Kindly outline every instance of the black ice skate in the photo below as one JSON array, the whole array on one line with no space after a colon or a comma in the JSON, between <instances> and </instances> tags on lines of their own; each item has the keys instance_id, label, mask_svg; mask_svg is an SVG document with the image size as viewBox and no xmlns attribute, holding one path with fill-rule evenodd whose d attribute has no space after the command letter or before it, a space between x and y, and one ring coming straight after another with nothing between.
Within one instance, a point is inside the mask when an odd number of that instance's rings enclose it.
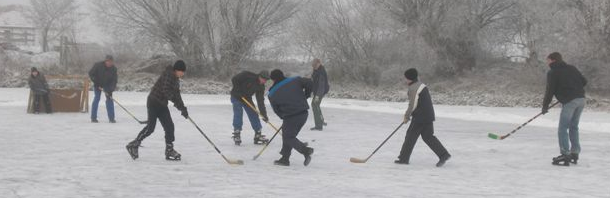
<instances>
[{"instance_id":1,"label":"black ice skate","mask_svg":"<svg viewBox=\"0 0 610 198\"><path fill-rule=\"evenodd\" d=\"M173 149L173 144L166 144L166 151L165 149L166 160L179 161L181 160L181 156L178 152Z\"/></svg>"},{"instance_id":2,"label":"black ice skate","mask_svg":"<svg viewBox=\"0 0 610 198\"><path fill-rule=\"evenodd\" d=\"M266 144L269 140L263 135L262 135L260 131L259 131L255 133L254 142L254 144L259 145Z\"/></svg>"},{"instance_id":3,"label":"black ice skate","mask_svg":"<svg viewBox=\"0 0 610 198\"><path fill-rule=\"evenodd\" d=\"M571 161L570 162L574 164L577 164L577 162L579 158L579 154L572 153L570 156L571 157Z\"/></svg>"},{"instance_id":4,"label":"black ice skate","mask_svg":"<svg viewBox=\"0 0 610 198\"><path fill-rule=\"evenodd\" d=\"M235 144L235 145L239 146L240 145L242 141L241 142L240 132L242 131L238 130L235 130L233 133L232 139L234 140Z\"/></svg>"},{"instance_id":5,"label":"black ice skate","mask_svg":"<svg viewBox=\"0 0 610 198\"><path fill-rule=\"evenodd\" d=\"M568 166L570 165L571 157L568 155L563 155L563 154L557 157L553 158L553 160L552 164L555 165L564 166Z\"/></svg>"},{"instance_id":6,"label":"black ice skate","mask_svg":"<svg viewBox=\"0 0 610 198\"><path fill-rule=\"evenodd\" d=\"M134 160L138 158L138 149L140 145L140 141L134 140L126 145L126 148L128 152L132 158Z\"/></svg>"}]
</instances>

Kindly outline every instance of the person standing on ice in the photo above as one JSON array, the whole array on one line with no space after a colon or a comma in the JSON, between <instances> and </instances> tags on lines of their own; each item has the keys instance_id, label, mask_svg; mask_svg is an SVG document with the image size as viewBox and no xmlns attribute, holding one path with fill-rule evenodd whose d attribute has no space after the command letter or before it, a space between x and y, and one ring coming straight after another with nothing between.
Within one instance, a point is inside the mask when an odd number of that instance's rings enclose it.
<instances>
[{"instance_id":1,"label":"person standing on ice","mask_svg":"<svg viewBox=\"0 0 610 198\"><path fill-rule=\"evenodd\" d=\"M236 145L241 145L241 134L243 123L243 111L245 111L248 117L252 127L255 132L254 140L254 144L265 144L269 140L261 133L262 126L258 115L255 111L242 101L243 97L256 108L251 97L255 94L258 105L258 109L263 118L263 121L267 122L268 118L264 101L265 84L269 77L269 73L267 70L263 70L258 74L248 71L244 71L236 75L232 79L232 87L230 100L232 104L233 112L233 139Z\"/></svg>"},{"instance_id":2,"label":"person standing on ice","mask_svg":"<svg viewBox=\"0 0 610 198\"><path fill-rule=\"evenodd\" d=\"M104 61L99 62L95 63L89 72L89 76L93 84L94 97L92 105L91 114L91 123L98 123L97 116L98 107L100 99L102 92L104 92L106 97L106 107L108 116L110 123L116 123L115 119L114 108L114 104L112 98L112 93L115 91L118 79L117 70L114 64L112 55L107 55Z\"/></svg>"},{"instance_id":3,"label":"person standing on ice","mask_svg":"<svg viewBox=\"0 0 610 198\"><path fill-rule=\"evenodd\" d=\"M581 149L579 141L579 120L585 105L585 92L584 87L587 83L586 79L577 68L564 62L561 54L557 52L553 52L547 56L547 62L550 68L547 74L547 83L546 90L542 106L542 113L547 114L553 95L562 105L558 129L558 136L560 152L560 156L553 158L553 165L569 165L570 162L577 163L579 155Z\"/></svg>"},{"instance_id":4,"label":"person standing on ice","mask_svg":"<svg viewBox=\"0 0 610 198\"><path fill-rule=\"evenodd\" d=\"M314 149L309 147L298 139L297 136L307 120L309 107L306 100L311 96L312 88L312 81L309 79L297 77L286 78L281 70L276 69L271 72L271 78L274 82L268 94L271 105L274 111L283 121L281 128L282 130L282 147L280 153L283 156L278 160L274 161L274 165L286 166L290 165L289 159L293 148L305 156L304 165L307 166L310 162Z\"/></svg>"},{"instance_id":5,"label":"person standing on ice","mask_svg":"<svg viewBox=\"0 0 610 198\"><path fill-rule=\"evenodd\" d=\"M130 155L134 160L138 158L138 148L143 140L154 132L157 118L159 120L165 132L165 141L166 145L165 154L167 160L181 160L181 156L178 152L174 150L173 143L175 139L174 134L174 125L168 107L168 101L171 101L177 109L181 111L181 115L186 118L189 117L188 112L181 97L179 79L184 76L186 69L186 65L184 61L178 59L173 66L167 66L152 88L147 100L148 122L146 126L140 131L135 140L129 143L126 147Z\"/></svg>"},{"instance_id":6,"label":"person standing on ice","mask_svg":"<svg viewBox=\"0 0 610 198\"><path fill-rule=\"evenodd\" d=\"M34 93L34 113L36 114L40 113L40 103L42 99L45 106L46 113L50 114L52 111L51 104L49 98L49 94L50 92L48 84L43 74L39 72L36 67L31 67L31 74L28 83L32 92Z\"/></svg>"},{"instance_id":7,"label":"person standing on ice","mask_svg":"<svg viewBox=\"0 0 610 198\"><path fill-rule=\"evenodd\" d=\"M439 162L435 165L438 167L442 167L451 156L442 144L434 135L433 123L435 120L435 115L429 90L424 83L418 81L418 73L416 69L412 68L405 71L404 75L408 85L408 93L409 105L404 117L403 123L411 121L399 156L395 163L400 164L408 164L414 147L420 135L421 135L423 140L433 151L439 158Z\"/></svg>"},{"instance_id":8,"label":"person standing on ice","mask_svg":"<svg viewBox=\"0 0 610 198\"><path fill-rule=\"evenodd\" d=\"M328 93L329 89L329 85L327 75L325 68L321 63L320 59L315 58L312 64L313 69L312 78L313 84L312 91L314 96L311 103L312 109L314 116L315 126L309 130L314 130L323 131L323 126L327 126L323 116L320 106L322 100L324 96Z\"/></svg>"}]
</instances>

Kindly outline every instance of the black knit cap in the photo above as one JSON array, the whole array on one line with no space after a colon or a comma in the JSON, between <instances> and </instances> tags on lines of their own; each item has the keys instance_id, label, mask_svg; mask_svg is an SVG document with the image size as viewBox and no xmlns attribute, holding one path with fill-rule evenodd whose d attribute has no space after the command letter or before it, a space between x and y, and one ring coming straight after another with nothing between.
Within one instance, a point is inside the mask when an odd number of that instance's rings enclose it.
<instances>
[{"instance_id":1,"label":"black knit cap","mask_svg":"<svg viewBox=\"0 0 610 198\"><path fill-rule=\"evenodd\" d=\"M177 60L173 66L173 69L179 71L186 71L186 65L184 61L182 60L178 60L178 62Z\"/></svg>"},{"instance_id":2,"label":"black knit cap","mask_svg":"<svg viewBox=\"0 0 610 198\"><path fill-rule=\"evenodd\" d=\"M105 60L112 60L113 62L114 59L112 55L106 55L105 58Z\"/></svg>"},{"instance_id":3,"label":"black knit cap","mask_svg":"<svg viewBox=\"0 0 610 198\"><path fill-rule=\"evenodd\" d=\"M418 80L418 73L416 69L415 68L411 68L407 70L406 70L404 74L405 78L409 79L410 80L414 81Z\"/></svg>"},{"instance_id":4,"label":"black knit cap","mask_svg":"<svg viewBox=\"0 0 610 198\"><path fill-rule=\"evenodd\" d=\"M278 69L276 69L271 72L270 77L273 81L278 82L276 81L281 81L285 79L284 73L280 70Z\"/></svg>"},{"instance_id":5,"label":"black knit cap","mask_svg":"<svg viewBox=\"0 0 610 198\"><path fill-rule=\"evenodd\" d=\"M34 71L38 72L38 69L36 67L32 67L31 70L31 72L35 72Z\"/></svg>"},{"instance_id":6,"label":"black knit cap","mask_svg":"<svg viewBox=\"0 0 610 198\"><path fill-rule=\"evenodd\" d=\"M553 61L557 61L559 62L563 61L562 56L559 52L554 52L550 54L549 54L547 58L553 60Z\"/></svg>"}]
</instances>

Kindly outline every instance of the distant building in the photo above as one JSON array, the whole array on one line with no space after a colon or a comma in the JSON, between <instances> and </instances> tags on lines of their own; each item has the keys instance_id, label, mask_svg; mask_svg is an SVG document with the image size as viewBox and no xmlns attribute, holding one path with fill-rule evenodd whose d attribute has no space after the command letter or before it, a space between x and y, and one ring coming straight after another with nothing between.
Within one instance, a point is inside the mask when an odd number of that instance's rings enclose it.
<instances>
[{"instance_id":1,"label":"distant building","mask_svg":"<svg viewBox=\"0 0 610 198\"><path fill-rule=\"evenodd\" d=\"M16 26L0 26L0 43L11 43L17 45L36 45L36 30L34 27Z\"/></svg>"}]
</instances>

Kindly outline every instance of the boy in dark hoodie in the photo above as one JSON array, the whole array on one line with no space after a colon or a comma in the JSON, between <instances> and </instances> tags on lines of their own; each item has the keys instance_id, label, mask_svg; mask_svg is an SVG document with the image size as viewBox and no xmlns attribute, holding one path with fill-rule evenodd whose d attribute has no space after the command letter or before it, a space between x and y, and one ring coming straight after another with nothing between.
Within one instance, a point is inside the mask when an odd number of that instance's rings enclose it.
<instances>
[{"instance_id":1,"label":"boy in dark hoodie","mask_svg":"<svg viewBox=\"0 0 610 198\"><path fill-rule=\"evenodd\" d=\"M36 114L40 113L40 103L42 99L45 106L46 113L52 113L51 104L49 98L49 94L50 92L48 84L43 74L38 71L36 67L31 67L31 74L28 83L32 92L34 93L34 113Z\"/></svg>"}]
</instances>

